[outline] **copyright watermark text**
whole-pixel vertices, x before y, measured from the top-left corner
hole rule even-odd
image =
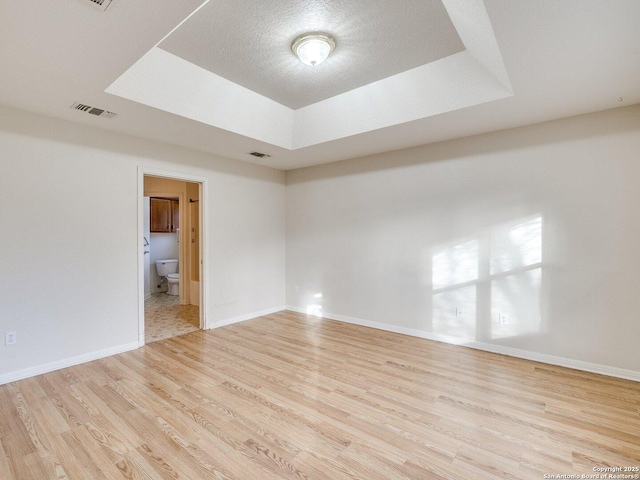
[[[554,480],[577,479],[577,480],[588,479],[606,480],[610,479],[614,480],[618,479],[631,480],[640,480],[640,466],[627,466],[625,467],[593,467],[593,473],[571,474],[566,474],[558,473],[552,474],[550,473],[542,475],[544,479]]]

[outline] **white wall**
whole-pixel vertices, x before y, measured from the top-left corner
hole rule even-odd
[[[511,348],[640,372],[638,312],[640,308],[640,258],[637,247],[640,231],[640,105],[523,128],[286,173],[286,243],[287,303],[295,307],[459,342]],[[138,346],[138,256],[142,250],[137,238],[138,166],[207,178],[209,186],[208,202],[204,207],[210,225],[207,293],[210,302],[209,321],[216,326],[285,304],[285,186],[282,172],[0,107],[0,266],[0,333],[17,330],[18,344],[7,347],[0,343],[0,383]],[[507,313],[507,325],[498,323],[498,313]],[[462,308],[462,317],[455,316],[456,305]]]
[[[532,357],[566,359],[635,372],[639,375],[640,303],[640,105],[454,141],[287,172],[287,304],[293,308],[398,331]]]
[[[209,319],[210,325],[284,305],[285,207],[284,176],[282,172],[36,115],[0,106],[0,223],[1,227],[0,270],[0,335],[9,330],[17,331],[17,345],[7,347],[0,343],[0,383],[78,361],[138,346],[138,256],[143,251],[137,237],[138,167],[166,170],[206,178],[209,186],[209,203],[205,206],[210,228],[208,241],[209,258],[204,259],[209,272],[208,296],[210,300]]]

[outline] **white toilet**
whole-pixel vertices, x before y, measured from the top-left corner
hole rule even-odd
[[[179,282],[180,276],[177,272],[178,268],[178,259],[163,259],[156,261],[157,272],[160,277],[166,278],[168,285],[168,289],[167,293],[170,295],[179,295]]]

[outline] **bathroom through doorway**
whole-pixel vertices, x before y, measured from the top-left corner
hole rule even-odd
[[[204,322],[201,313],[201,213],[200,199],[201,195],[201,183],[178,179],[144,174],[143,179],[143,203],[144,297],[142,343],[149,343],[193,332],[202,328]]]

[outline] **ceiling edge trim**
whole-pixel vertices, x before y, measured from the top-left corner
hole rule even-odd
[[[232,82],[157,47],[152,49],[107,88],[105,92],[199,122],[290,150],[300,149],[445,113],[512,96],[513,92],[483,0],[442,0],[466,49],[462,52],[355,89],[297,110],[293,110],[253,91]]]
[[[467,51],[493,76],[506,88],[508,92],[513,93],[511,83],[503,61],[496,37],[487,12],[483,0],[442,0],[456,30]]]

